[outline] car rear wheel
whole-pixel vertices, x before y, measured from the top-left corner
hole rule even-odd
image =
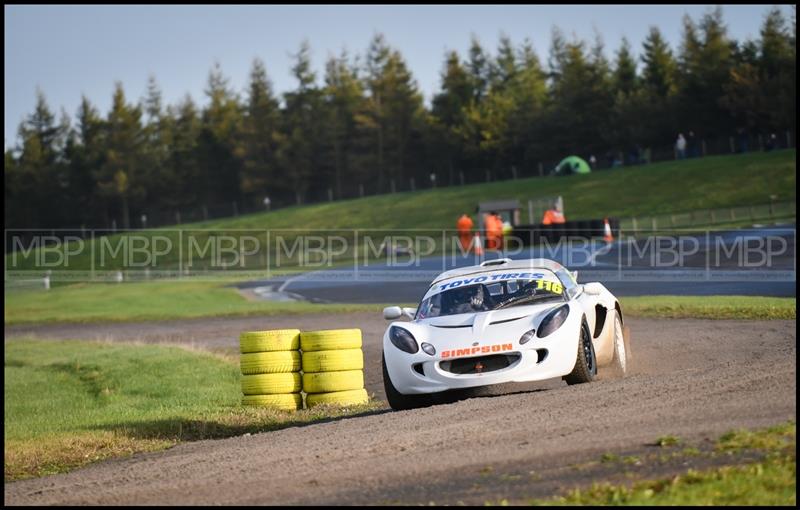
[[[597,375],[597,365],[595,353],[590,332],[585,320],[584,320],[581,327],[577,353],[576,363],[571,373],[562,378],[570,385],[585,383],[593,381]]]
[[[628,344],[621,320],[618,314],[615,314],[614,329],[614,335],[613,356],[609,371],[616,377],[621,378],[626,376],[628,371],[628,362],[629,358],[628,351]]]
[[[386,367],[385,357],[382,355],[382,363],[383,379],[386,396],[390,407],[394,410],[406,410],[429,406],[433,404],[433,399],[427,395],[404,395],[398,392],[392,383]]]

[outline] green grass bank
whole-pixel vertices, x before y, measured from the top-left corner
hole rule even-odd
[[[237,356],[228,359],[205,352],[160,345],[135,345],[74,341],[52,342],[21,339],[5,342],[4,399],[5,431],[4,473],[6,481],[63,472],[100,460],[167,448],[181,442],[227,437],[270,430],[318,420],[367,412],[380,406],[374,403],[346,408],[318,407],[293,413],[241,406],[240,373]]]

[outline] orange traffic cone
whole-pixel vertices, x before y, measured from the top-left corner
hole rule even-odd
[[[614,239],[608,219],[609,218],[604,218],[604,240],[608,243],[610,243],[614,241]]]
[[[476,231],[473,238],[473,246],[472,246],[475,254],[478,255],[482,255],[483,253],[483,248],[481,239],[478,231]]]

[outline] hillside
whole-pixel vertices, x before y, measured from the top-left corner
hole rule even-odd
[[[795,201],[796,169],[796,150],[710,157],[598,171],[588,175],[523,179],[392,194],[290,208],[224,219],[135,232],[147,238],[157,235],[170,240],[174,248],[157,262],[157,269],[177,269],[179,257],[187,258],[187,230],[200,229],[193,236],[201,249],[210,235],[239,229],[239,235],[250,235],[266,241],[266,231],[271,230],[291,242],[296,234],[279,229],[301,230],[305,232],[335,229],[379,229],[391,234],[403,229],[453,229],[457,218],[463,211],[473,215],[478,202],[496,199],[519,199],[525,208],[528,199],[563,195],[567,219],[577,219],[608,216],[621,217],[675,213],[702,209],[756,205],[776,201]],[[126,234],[118,234],[105,239],[103,251],[89,240],[81,252],[70,260],[69,270],[92,268],[91,253],[95,253],[95,270],[112,270],[122,266],[123,251],[114,252]],[[34,269],[35,249],[23,260],[12,265],[10,256],[6,257],[7,269]],[[249,256],[245,268],[264,268],[267,255],[260,251]],[[199,255],[192,268],[198,269],[208,264]],[[353,252],[340,254],[337,260],[349,260]],[[336,232],[352,240],[352,232]],[[257,229],[257,232],[241,233],[243,229]],[[523,211],[522,222],[527,222],[527,211]],[[99,265],[98,254],[102,254],[104,264]],[[269,251],[275,253],[274,241]]]
[[[710,157],[598,171],[591,174],[560,177],[531,178],[375,196],[358,199],[290,208],[185,226],[203,228],[453,228],[456,220],[463,211],[473,215],[477,202],[495,199],[518,199],[524,204],[530,199],[559,195],[563,196],[567,218],[646,215],[680,212],[708,208],[727,207],[768,203],[771,195],[777,195],[777,201],[795,200],[796,164],[796,150]]]

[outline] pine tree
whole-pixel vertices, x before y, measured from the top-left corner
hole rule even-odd
[[[174,194],[174,189],[167,184],[174,180],[171,175],[173,169],[168,166],[169,154],[173,133],[170,117],[165,114],[162,103],[162,94],[155,78],[152,74],[148,80],[146,96],[143,101],[141,107],[146,120],[144,127],[144,143],[142,149],[143,164],[142,169],[143,175],[148,191],[148,200],[151,204],[161,202],[162,198]]]
[[[362,83],[356,65],[351,65],[346,51],[342,51],[339,57],[330,57],[326,63],[325,86],[324,92],[326,109],[329,122],[328,139],[333,152],[333,187],[336,197],[341,198],[343,194],[343,185],[348,176],[358,176],[359,180],[364,178],[358,165],[356,153],[358,144],[358,119],[364,116],[367,106]]]
[[[445,155],[444,160],[450,185],[454,182],[455,166],[461,166],[462,153],[459,132],[463,127],[466,112],[475,95],[474,88],[474,83],[467,70],[462,63],[457,52],[451,51],[446,54],[446,60],[441,76],[441,92],[435,95],[432,101],[431,122],[433,131],[437,137],[436,145],[440,147],[440,153]]]
[[[297,204],[304,203],[311,182],[317,177],[321,165],[322,131],[321,122],[323,118],[322,101],[322,91],[317,87],[315,74],[311,69],[309,42],[304,41],[299,50],[294,56],[295,62],[292,68],[292,74],[297,81],[297,87],[294,91],[285,94],[286,109],[285,109],[283,133],[286,138],[285,157],[283,164],[284,174],[289,182]]]
[[[209,73],[208,83],[205,92],[210,102],[202,113],[202,127],[198,148],[200,171],[203,188],[200,198],[206,205],[218,201],[223,201],[229,204],[240,197],[240,188],[241,154],[237,153],[238,143],[241,135],[242,121],[242,108],[237,97],[229,88],[228,80],[223,74],[218,62]]]
[[[628,96],[635,92],[638,86],[638,81],[636,65],[636,61],[632,55],[630,45],[626,38],[623,38],[619,49],[617,52],[614,73],[614,86],[615,92]]]
[[[679,64],[679,87],[681,111],[681,118],[684,129],[697,131],[698,136],[718,136],[730,133],[730,122],[726,110],[721,107],[721,100],[725,87],[729,80],[732,63],[731,44],[727,37],[721,7],[717,8],[703,15],[698,27],[687,15],[684,19],[684,31]]]
[[[366,58],[366,87],[369,92],[370,125],[374,127],[374,132],[376,141],[375,150],[375,166],[377,170],[377,190],[382,193],[385,189],[385,138],[386,134],[385,93],[386,84],[384,78],[384,73],[391,51],[382,34],[376,33],[370,43]]]
[[[515,106],[512,111],[509,119],[512,138],[510,142],[513,156],[509,164],[513,166],[518,166],[522,171],[533,172],[546,146],[542,141],[544,134],[539,127],[542,122],[547,104],[547,95],[546,76],[540,61],[529,40],[525,40],[518,52],[518,71],[511,83],[510,90]]]
[[[476,36],[472,34],[469,52],[469,61],[468,68],[474,93],[474,98],[477,105],[481,102],[487,91],[489,84],[490,68],[489,59]]]
[[[764,85],[765,104],[769,117],[769,128],[775,130],[790,129],[796,131],[796,52],[794,10],[797,6],[793,6],[792,26],[790,30],[780,8],[774,6],[767,14],[760,32],[761,37],[759,67],[761,79]]]
[[[398,182],[404,182],[407,177],[407,169],[411,159],[409,147],[413,137],[419,132],[421,119],[422,98],[417,85],[400,53],[396,50],[391,52],[386,62],[382,78],[384,103],[383,108],[386,125],[386,149],[391,158],[388,168],[390,177]]]
[[[278,169],[278,156],[280,136],[279,130],[280,116],[279,105],[272,92],[272,84],[268,78],[264,64],[260,59],[255,59],[252,65],[248,90],[248,98],[241,136],[238,142],[239,146],[238,153],[242,154],[243,162],[240,187],[243,194],[250,198],[250,203],[256,203],[269,194],[270,189],[280,189],[276,182],[281,178]]]
[[[198,110],[190,95],[186,94],[180,103],[175,107],[168,107],[168,116],[174,126],[169,165],[171,169],[170,178],[167,185],[176,192],[164,197],[164,204],[171,207],[195,206],[200,197],[204,196],[206,190],[199,162],[200,157],[199,146],[202,124]]]
[[[491,63],[490,70],[490,82],[492,89],[503,90],[510,81],[514,79],[517,73],[517,61],[513,45],[509,36],[501,34],[497,52],[497,58]]]
[[[94,177],[97,169],[103,165],[105,152],[105,139],[106,129],[105,124],[98,111],[91,103],[87,97],[83,96],[76,117],[76,123],[68,152],[68,156],[70,172],[70,189],[69,194],[73,201],[73,208],[80,211],[80,223],[95,226],[96,218],[107,214],[106,208],[99,206],[97,199],[99,195]],[[106,225],[109,218],[104,217]]]
[[[35,111],[20,124],[18,132],[19,144],[16,151],[19,155],[13,172],[21,178],[15,181],[18,192],[12,197],[16,203],[18,217],[26,219],[25,227],[31,226],[45,228],[60,227],[62,204],[65,199],[63,188],[65,169],[64,161],[61,156],[64,146],[68,128],[64,121],[56,123],[55,116],[50,109],[43,93],[38,89]]]
[[[651,96],[663,98],[673,95],[676,91],[676,63],[669,47],[657,27],[651,27],[648,35],[643,43],[643,52],[641,59],[644,65],[643,74],[643,84]]]
[[[555,65],[551,93],[553,105],[549,113],[548,128],[551,135],[552,158],[559,159],[567,155],[591,153],[607,148],[607,141],[603,140],[610,115],[611,98],[607,65],[596,43],[591,52],[587,52],[585,42],[578,40],[563,42],[558,31],[554,31],[554,35],[551,50],[551,64]]]
[[[638,122],[641,135],[641,144],[652,147],[668,147],[668,154],[672,154],[672,144],[680,129],[676,111],[680,100],[677,96],[678,89],[677,80],[677,63],[668,44],[656,27],[650,27],[650,30],[642,45],[643,52],[641,58],[643,64],[641,93],[631,99],[626,111],[621,114],[620,122]]]
[[[130,105],[126,101],[122,84],[117,81],[112,100],[112,106],[107,118],[103,163],[96,175],[100,194],[115,203],[118,199],[123,228],[127,229],[131,228],[131,208],[136,206],[146,198],[146,176],[142,167],[142,156],[144,140],[144,134],[141,123],[142,112],[139,106]]]

